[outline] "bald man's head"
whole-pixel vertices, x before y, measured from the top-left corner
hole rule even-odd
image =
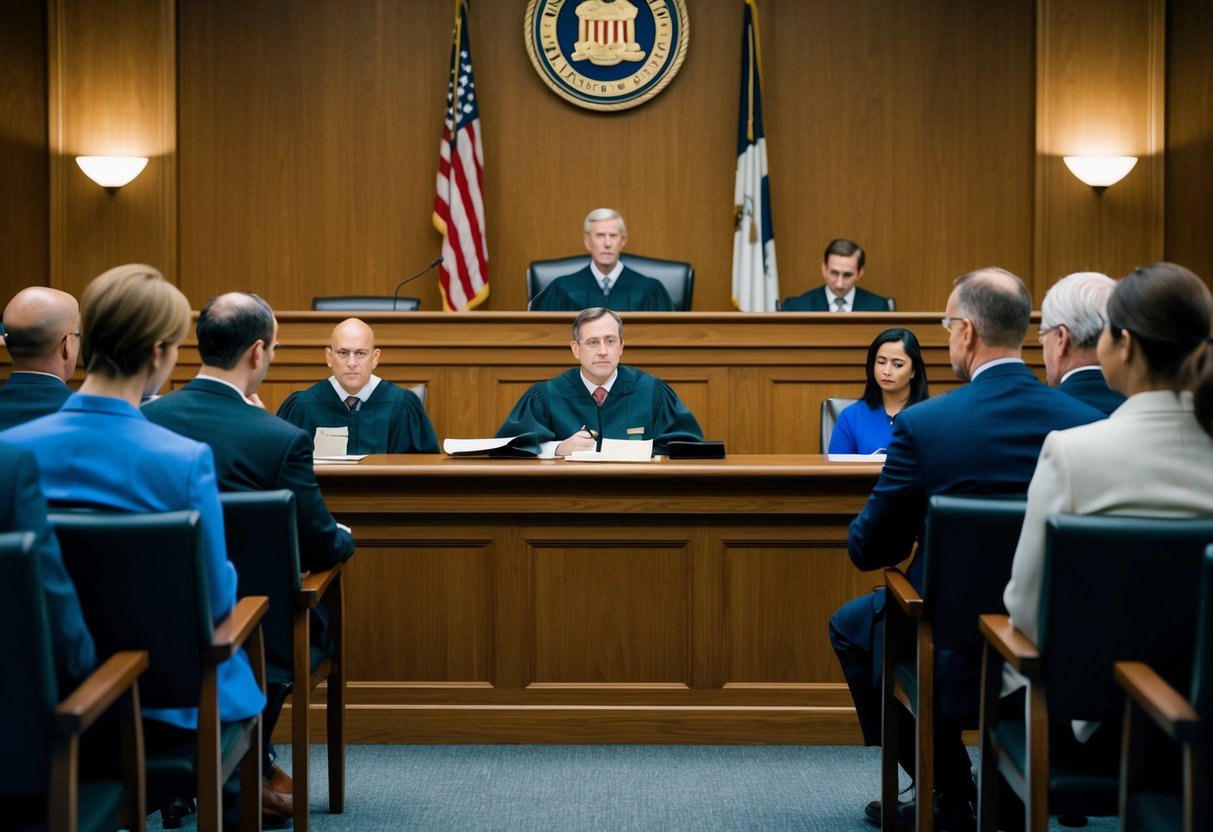
[[[76,299],[68,293],[47,287],[29,287],[18,292],[4,309],[3,318],[6,335],[6,345],[12,357],[13,371],[34,371],[51,373],[66,381],[75,370],[80,344],[80,311]]]
[[[326,348],[326,363],[344,390],[351,395],[355,394],[367,384],[379,361],[380,351],[375,347],[374,334],[369,326],[358,318],[349,318],[337,325],[332,332],[330,347]]]

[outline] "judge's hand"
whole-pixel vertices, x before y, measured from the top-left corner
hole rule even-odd
[[[596,441],[593,435],[587,430],[582,429],[562,442],[558,445],[555,452],[556,456],[562,457],[566,456],[575,451],[596,450]]]

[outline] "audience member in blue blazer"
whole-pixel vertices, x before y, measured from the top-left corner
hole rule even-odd
[[[1048,384],[1108,414],[1117,409],[1125,400],[1125,395],[1108,387],[1101,369],[1097,353],[1098,341],[1107,323],[1106,306],[1116,284],[1109,276],[1097,272],[1079,272],[1064,277],[1048,290],[1043,301],[1039,335]]]
[[[3,432],[3,441],[27,448],[36,455],[46,500],[131,512],[152,512],[191,509],[200,511],[208,590],[215,622],[227,616],[236,602],[236,572],[226,556],[223,521],[211,448],[148,422],[137,408],[142,397],[161,388],[176,363],[179,345],[190,323],[189,301],[151,266],[128,265],[109,270],[91,282],[82,298],[82,351],[87,375],[79,392],[72,395],[58,412]],[[266,704],[243,650],[219,667],[219,713],[223,721],[245,720],[259,713]],[[197,709],[144,709],[145,716],[187,729],[197,728]]]
[[[75,298],[68,293],[46,287],[37,286],[19,290],[4,309],[5,344],[13,361],[8,381],[0,389],[0,431],[57,411],[72,392],[66,383],[76,369],[81,336],[79,307]]]
[[[892,327],[880,333],[870,346],[865,366],[867,379],[862,399],[841,412],[831,435],[828,454],[869,454],[886,451],[891,441],[895,416],[904,409],[929,397],[927,377],[918,339],[910,330]]]
[[[861,514],[851,523],[848,548],[852,561],[862,570],[875,570],[905,561],[922,535],[929,496],[936,494],[1025,494],[1047,433],[1103,419],[1103,413],[1040,383],[1019,357],[1031,313],[1031,297],[1020,279],[1000,269],[986,269],[960,277],[947,303],[944,325],[949,331],[949,353],[954,373],[969,384],[902,411],[896,420],[885,466]],[[880,669],[882,646],[878,638],[885,600],[883,588],[843,605],[830,621],[830,637],[850,687],[866,744],[879,745],[881,734]],[[960,732],[944,727],[935,732],[938,825],[942,828],[972,828],[975,790]],[[954,701],[957,683],[977,678],[977,656],[941,657],[937,665],[937,689],[941,714],[960,713],[973,703]],[[916,557],[907,570],[908,579],[921,591],[923,563]],[[913,777],[913,744],[902,744],[907,752],[899,763]],[[901,729],[913,736],[913,720],[906,714]],[[867,807],[879,819],[879,802]]]

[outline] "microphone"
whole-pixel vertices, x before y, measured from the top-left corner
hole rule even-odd
[[[406,284],[422,276],[444,262],[444,257],[439,254],[427,267],[415,274],[400,281],[395,287],[393,293],[393,303],[392,310],[396,312],[399,291]]]

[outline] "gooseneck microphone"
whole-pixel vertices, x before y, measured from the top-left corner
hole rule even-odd
[[[419,272],[400,281],[395,287],[393,293],[393,303],[392,310],[396,312],[399,291],[403,286],[427,273],[444,262],[444,257],[439,254],[429,265]]]

